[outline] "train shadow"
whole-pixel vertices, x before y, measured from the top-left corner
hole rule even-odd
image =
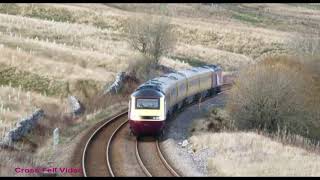
[[[203,97],[195,100],[190,103],[186,104],[180,109],[176,110],[167,120],[166,118],[166,126],[164,130],[164,132],[162,136],[157,137],[159,140],[159,142],[165,141],[169,139],[177,140],[180,141],[183,139],[188,139],[191,135],[191,133],[187,133],[183,135],[183,138],[179,136],[168,136],[169,127],[173,125],[172,124],[183,112],[188,111],[188,109],[196,105],[198,105],[204,103],[209,100],[219,95],[222,91],[219,91],[209,96]],[[204,109],[203,112],[206,112]]]
[[[155,136],[140,136],[136,138],[140,141],[147,142],[153,142],[157,140],[159,138]]]

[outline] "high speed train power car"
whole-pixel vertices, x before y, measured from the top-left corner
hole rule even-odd
[[[150,80],[139,86],[131,95],[128,114],[129,120],[129,126],[132,133],[137,136],[144,135],[157,135],[161,134],[167,119],[177,110],[181,108],[185,105],[197,100],[202,97],[210,96],[220,91],[220,87],[222,84],[222,72],[221,67],[214,65],[205,65],[207,66],[197,67],[163,75]]]

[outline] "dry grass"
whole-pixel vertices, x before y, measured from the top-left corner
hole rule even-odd
[[[255,61],[251,58],[242,54],[239,54],[221,50],[214,48],[208,48],[207,46],[201,45],[196,45],[192,46],[187,44],[180,44],[174,49],[172,54],[178,56],[183,56],[189,58],[195,58],[199,59],[203,62],[210,64],[218,64],[222,66],[223,66],[224,70],[228,71],[229,70],[234,70],[243,68],[248,65],[254,62],[252,61]]]
[[[218,21],[208,22],[204,20],[206,18],[197,18],[181,16],[178,15],[171,17],[172,23],[175,27],[175,31],[179,41],[187,44],[192,45],[200,44],[204,46],[216,48],[221,50],[244,54],[255,58],[262,55],[258,53],[269,51],[276,46],[280,46],[279,49],[284,44],[284,40],[290,36],[290,33],[283,32],[275,30],[271,30],[266,28],[260,28],[247,26],[246,24],[236,23],[233,21]],[[139,8],[140,12],[144,12],[149,10],[152,8],[147,8],[144,10]],[[184,7],[186,11],[190,6],[183,5],[179,7]],[[179,6],[173,4],[167,6]],[[172,8],[175,10],[180,9],[178,8]],[[224,16],[224,14],[220,14],[220,16]],[[274,51],[278,51],[277,49],[272,50]],[[134,14],[139,14],[135,12]]]
[[[106,108],[110,104],[108,97],[101,98],[97,95],[102,86],[114,80],[115,73],[132,69],[139,65],[139,58],[134,58],[139,55],[127,43],[127,35],[124,30],[127,22],[138,16],[147,15],[163,15],[157,4],[137,4],[133,5],[123,4],[119,5],[85,4],[17,4],[10,9],[1,9],[3,4],[1,4],[0,23],[0,61],[2,68],[13,67],[22,73],[9,76],[20,80],[12,82],[12,87],[8,87],[7,79],[0,77],[0,82],[6,86],[0,88],[1,104],[5,107],[0,111],[1,127],[10,127],[21,117],[31,113],[34,107],[39,106],[45,109],[50,115],[28,139],[35,142],[41,142],[37,152],[31,156],[28,151],[9,154],[3,150],[0,154],[1,162],[6,162],[5,158],[13,160],[8,163],[0,165],[0,174],[15,175],[12,171],[12,167],[17,165],[21,166],[45,164],[52,158],[57,156],[50,150],[51,144],[47,141],[51,134],[52,127],[58,126],[63,128],[72,127],[65,134],[71,133],[75,136],[91,123],[81,126],[60,114],[67,111],[64,97],[69,94],[75,94],[89,107],[88,111],[92,113],[96,110]],[[183,57],[187,59],[196,59],[205,63],[219,64],[226,70],[234,71],[256,62],[266,56],[290,52],[287,43],[293,36],[292,31],[299,32],[304,28],[315,28],[314,24],[318,21],[318,11],[286,5],[268,5],[270,13],[279,15],[280,19],[277,26],[270,26],[268,17],[263,18],[268,20],[261,23],[251,24],[233,17],[234,12],[246,14],[245,6],[219,5],[212,7],[195,4],[167,4],[166,17],[169,18],[178,42],[174,50],[166,57],[161,57],[161,64],[177,69],[182,69],[190,67],[189,63],[179,61],[172,57]],[[296,21],[281,24],[285,18],[296,18]],[[70,143],[72,139],[64,138],[63,143]],[[20,156],[27,156],[31,159],[15,159]],[[255,10],[261,5],[252,5],[251,9]],[[137,73],[143,71],[143,67],[137,67]],[[312,16],[310,22],[304,19],[310,15]],[[23,145],[25,149],[29,150],[27,145]],[[18,85],[22,86],[21,91]]]
[[[219,23],[232,24],[240,26],[263,27],[263,28],[287,31],[288,29],[296,31],[307,31],[301,28],[307,25],[308,29],[315,28],[313,26],[319,18],[319,8],[317,4],[278,4],[253,3],[245,4],[218,4],[214,3],[213,5],[189,4],[173,4],[153,4],[152,6],[143,4],[108,4],[108,6],[113,7],[132,12],[142,12],[152,14],[162,14],[164,11],[168,16],[195,20],[212,23]],[[308,22],[303,24],[302,21]]]
[[[11,47],[16,48],[17,46],[36,56],[48,56],[56,62],[62,61],[75,64],[75,61],[82,66],[95,67],[108,64],[106,70],[111,71],[123,69],[127,66],[122,62],[124,58],[129,56],[130,52],[122,48],[127,45],[123,42],[119,42],[112,40],[108,40],[108,36],[111,39],[111,35],[93,26],[72,24],[61,22],[54,22],[43,20],[35,20],[31,18],[12,16],[8,15],[9,18],[0,14],[4,18],[0,18],[2,23],[4,23],[3,27],[8,28],[3,31],[2,44]],[[68,62],[66,57],[62,59],[55,52],[66,54],[74,58],[74,60]],[[36,28],[26,28],[24,27],[38,27]],[[82,65],[84,63],[87,65]]]
[[[127,109],[127,104],[124,98],[118,97],[109,98],[109,96],[105,109],[103,109],[87,114],[81,118],[71,123],[66,122],[67,119],[57,119],[59,118],[52,119],[49,114],[32,133],[15,144],[13,150],[7,149],[1,149],[0,154],[0,174],[3,176],[38,176],[38,174],[18,174],[13,170],[17,167],[21,168],[26,167],[74,167],[70,163],[73,152],[77,143],[75,143],[75,139],[79,140],[78,135],[80,135],[89,128],[100,121],[106,118],[111,117],[118,113]],[[60,142],[57,149],[53,149],[52,132],[57,126],[60,130]]]
[[[249,132],[238,132],[230,133],[223,132],[225,133],[205,133],[191,137],[190,141],[195,152],[197,152],[205,148],[213,149],[216,155],[208,158],[208,171],[210,176],[320,176],[320,154],[312,152],[299,148],[288,145],[284,145],[281,143],[255,133]]]
[[[189,139],[191,142],[193,150],[196,153],[206,148],[213,149],[215,155],[208,158],[208,171],[210,176],[319,176],[320,165],[319,136],[319,85],[318,81],[319,77],[318,59],[285,57],[281,57],[274,58],[269,58],[243,71],[246,75],[240,74],[228,97],[228,104],[236,104],[240,106],[230,111],[230,109],[223,109],[209,115],[194,122],[191,129],[192,135]],[[254,122],[261,121],[260,124],[271,124],[267,128],[258,130],[260,132],[233,131],[236,129],[252,130],[259,127]],[[269,101],[280,101],[277,104],[283,103],[283,108],[280,106],[276,106],[276,111],[272,111],[274,107],[274,102],[271,106],[267,106]],[[248,102],[260,101],[260,97],[264,102],[263,106],[258,103],[253,107]],[[243,121],[250,119],[253,123],[241,124]],[[285,129],[280,129],[281,122],[287,125]],[[291,112],[294,116],[286,116],[286,110]],[[267,118],[278,121],[270,123]],[[278,129],[272,126],[278,122]],[[253,111],[259,111],[256,116]],[[303,126],[308,130],[301,130]],[[243,116],[238,116],[240,111]],[[247,110],[253,110],[251,113]],[[227,131],[219,132],[226,129]],[[232,126],[229,126],[229,121]],[[244,84],[251,84],[247,86]]]
[[[33,153],[14,152],[9,152],[1,150],[0,153],[0,158],[1,162],[5,162],[6,163],[1,163],[0,167],[0,174],[3,176],[35,176],[35,174],[18,174],[15,172],[15,168],[20,167],[31,167],[36,166],[36,162],[35,164],[32,154]]]
[[[26,71],[31,73],[35,73],[47,77],[51,77],[57,79],[68,81],[74,81],[78,79],[101,81],[103,82],[112,80],[104,77],[110,77],[111,73],[102,70],[96,69],[91,69],[83,68],[78,65],[62,62],[60,62],[44,58],[39,57],[35,57],[25,52],[18,51],[7,48],[1,48],[0,51],[2,55],[0,59],[0,63],[6,64],[7,66],[16,67],[17,69]]]
[[[17,122],[23,118],[29,116],[36,108],[54,105],[63,109],[66,107],[66,102],[58,99],[49,97],[33,92],[25,92],[20,88],[15,88],[8,86],[1,86],[0,89],[0,132],[1,138],[3,137],[5,132],[14,127]]]
[[[209,47],[217,48],[221,50],[244,54],[251,57],[257,57],[261,55],[259,53],[267,51],[274,51],[275,54],[278,50],[272,48],[276,43],[281,52],[284,41],[291,34],[284,32],[262,28],[252,27],[245,24],[232,21],[229,16],[225,14],[229,6],[223,7],[219,7],[219,13],[215,13],[214,17],[221,17],[224,21],[215,20],[207,22],[210,16],[202,16],[199,19],[196,14],[202,8],[207,10],[203,12],[213,11],[204,6],[186,5],[171,4],[166,6],[172,14],[170,16],[176,29],[176,34],[179,40],[182,42],[194,45],[199,44]],[[115,35],[120,42],[124,39],[118,36],[122,34],[123,28],[128,19],[146,13],[154,13],[159,14],[159,5],[154,4],[147,8],[142,8],[147,5],[142,4],[123,8],[130,11],[126,11],[96,4],[92,5],[81,4],[69,5],[55,5],[47,4],[46,7],[62,8],[73,13],[75,17],[80,17],[84,13],[91,14],[93,9],[97,14],[88,16],[91,18],[84,21],[76,19],[76,23],[85,23],[83,24],[72,24],[64,22],[50,22],[42,21],[51,29],[56,29],[52,25],[59,27],[62,23],[66,28],[60,28],[60,31],[55,30],[54,34],[60,33],[65,37],[72,32],[70,38],[64,38],[59,41],[64,41],[72,39],[76,42],[82,41],[85,46],[94,45],[88,41],[94,39],[93,34],[99,34],[99,39],[95,39],[96,41],[109,39],[113,40]],[[102,17],[101,23],[106,24],[109,28],[105,28],[101,29],[96,26],[90,26],[90,21],[95,22],[97,17]],[[125,4],[121,5],[111,5],[114,7],[127,6]],[[192,8],[192,13],[187,17],[185,12],[190,12]],[[79,39],[79,37],[88,37],[86,42],[85,38]],[[183,16],[178,15],[182,11]],[[27,17],[25,22],[30,21]],[[82,28],[75,28],[76,25]],[[47,33],[48,36],[53,33]],[[289,9],[291,6],[285,7]],[[222,17],[227,17],[228,20]],[[137,10],[131,10],[135,8]],[[77,29],[77,32],[73,30]],[[173,13],[175,11],[178,13]]]
[[[123,69],[127,67],[124,61],[123,57],[127,56],[121,54],[117,55],[111,54],[108,48],[101,52],[99,51],[93,51],[90,49],[69,45],[71,46],[55,43],[52,41],[40,40],[25,38],[18,36],[4,34],[0,37],[2,42],[2,46],[6,45],[8,47],[14,49],[20,49],[20,51],[25,52],[29,54],[33,57],[39,57],[51,60],[57,62],[61,62],[78,65],[84,68],[96,70],[104,72],[115,72],[119,69]],[[116,53],[121,51],[115,51]]]
[[[82,17],[84,13],[90,14],[90,18],[85,21],[77,18],[76,23],[50,21],[42,19],[8,15],[0,15],[1,22],[0,27],[3,27],[1,31],[5,34],[11,33],[23,36],[19,41],[11,42],[5,42],[5,46],[9,44],[14,45],[26,38],[39,38],[26,47],[33,47],[37,49],[41,55],[51,56],[55,62],[62,59],[51,55],[56,51],[54,41],[60,45],[59,53],[63,47],[64,54],[68,54],[65,61],[89,67],[103,67],[107,66],[104,70],[111,71],[125,69],[127,60],[133,52],[126,42],[126,35],[123,31],[125,24],[129,19],[144,14],[137,12],[130,12],[95,4],[89,6],[84,4],[66,5],[54,5],[56,4],[37,5],[36,3],[35,7],[58,8],[72,12],[72,17]],[[238,68],[255,58],[269,54],[281,53],[285,52],[285,43],[290,33],[253,27],[228,21],[206,22],[204,18],[193,18],[187,19],[178,15],[176,16],[172,15],[171,17],[176,37],[180,43],[173,54],[183,54],[192,57],[196,55],[202,57],[203,61],[214,63],[218,63],[232,69]],[[172,5],[174,10],[178,10],[185,11],[189,8],[199,11],[196,7],[185,5],[180,6],[176,5]],[[95,24],[91,24],[88,22],[96,22],[97,17],[101,17],[101,23],[111,28],[101,28]],[[79,51],[83,51],[90,55],[90,61],[84,57]],[[205,53],[199,53],[203,47]],[[43,51],[47,47],[51,49],[48,51]],[[40,44],[45,48],[38,48]],[[26,27],[38,27],[31,29]],[[244,59],[245,63],[241,62]]]

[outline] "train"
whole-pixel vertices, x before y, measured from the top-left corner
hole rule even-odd
[[[211,96],[221,91],[221,85],[223,84],[222,69],[219,65],[204,65],[206,66],[195,67],[175,72],[162,75],[149,80],[137,87],[130,96],[129,104],[128,117],[130,133],[136,136],[142,136],[146,135],[157,136],[162,135],[166,122],[176,111],[180,110],[185,106],[199,100],[201,98]]]

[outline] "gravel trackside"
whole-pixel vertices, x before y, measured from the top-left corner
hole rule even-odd
[[[223,92],[218,95],[205,101],[200,104],[196,104],[185,109],[184,111],[177,115],[177,117],[167,123],[163,139],[160,144],[161,147],[169,163],[178,171],[180,175],[185,176],[207,176],[207,158],[215,153],[208,149],[204,149],[196,153],[193,152],[192,147],[188,142],[182,142],[190,137],[189,129],[193,121],[196,121],[204,117],[207,111],[213,107],[220,107],[224,106],[227,97],[226,92]]]

